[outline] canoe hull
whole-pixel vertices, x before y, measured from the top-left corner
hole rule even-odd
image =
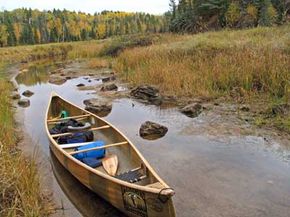
[[[172,199],[171,197],[163,197],[158,194],[150,192],[142,191],[125,186],[107,179],[96,174],[82,166],[78,163],[68,157],[51,143],[50,147],[52,151],[62,165],[75,177],[84,185],[96,193],[115,207],[124,213],[129,216],[136,217],[136,216],[151,217],[164,216],[168,217],[175,216],[175,212]]]

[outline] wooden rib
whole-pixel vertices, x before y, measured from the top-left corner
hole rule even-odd
[[[78,118],[87,117],[91,116],[91,114],[82,114],[84,115],[70,116],[72,117],[60,118],[47,120],[47,123],[61,121],[65,120]]]
[[[82,150],[71,152],[68,154],[72,155],[85,152],[97,150],[108,148],[127,144],[129,143],[126,141],[124,142],[115,143],[99,147],[92,148],[88,149]]]
[[[83,132],[94,131],[105,129],[110,128],[110,125],[105,125],[100,127],[94,128],[93,128],[81,131],[70,132],[66,133],[58,134],[51,135],[53,139],[54,138],[62,136],[65,136],[72,135],[79,132]]]

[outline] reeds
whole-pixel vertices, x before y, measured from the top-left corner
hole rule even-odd
[[[1,125],[0,130],[0,188],[0,216],[43,216],[47,214],[48,210],[43,202],[40,189],[39,178],[37,174],[37,168],[33,160],[27,160],[16,147],[17,140],[13,115],[13,111],[10,99],[12,85],[5,79],[2,68],[0,71],[0,122]],[[3,64],[0,67],[3,67]]]
[[[124,79],[134,84],[153,84],[158,86],[163,93],[182,96],[211,96],[228,95],[234,90],[239,89],[244,95],[261,94],[267,94],[272,96],[281,98],[287,96],[289,88],[290,76],[289,36],[290,26],[286,26],[273,28],[260,28],[248,30],[212,32],[190,36],[180,36],[180,39],[176,41],[176,37],[169,42],[142,48],[137,48],[125,50],[116,60],[114,65],[114,69],[123,75]]]

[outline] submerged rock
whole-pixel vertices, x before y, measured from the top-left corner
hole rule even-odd
[[[34,92],[30,91],[31,90],[27,90],[23,92],[22,95],[28,97],[32,97],[30,96],[34,95]]]
[[[162,99],[157,88],[151,86],[145,85],[144,85],[133,89],[130,94],[132,96],[137,99],[143,100],[151,103],[159,105],[162,103]]]
[[[105,86],[101,87],[101,91],[116,91],[118,89],[117,85],[113,83],[114,84],[103,85]]]
[[[12,93],[11,97],[13,100],[17,100],[21,98],[20,94],[16,93],[18,92],[13,92],[15,93]]]
[[[49,83],[53,84],[60,85],[64,84],[67,80],[66,78],[58,76],[51,76],[49,80]]]
[[[168,132],[168,128],[157,123],[152,122],[150,121],[146,121],[146,122],[142,124],[140,128],[139,133],[142,138],[149,139],[157,139],[162,137]]]
[[[84,100],[83,102],[86,106],[85,108],[86,110],[95,114],[99,116],[104,117],[108,115],[111,112],[112,108],[112,104],[106,103],[108,102],[101,101],[97,99],[87,99],[89,100]]]
[[[22,107],[26,107],[30,106],[30,100],[28,99],[21,99],[18,101],[18,105]]]
[[[190,104],[180,109],[181,110],[179,111],[187,116],[192,118],[196,117],[201,113],[203,108],[201,104],[197,103],[194,103]]]

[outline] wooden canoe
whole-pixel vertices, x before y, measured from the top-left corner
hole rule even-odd
[[[170,217],[175,216],[175,211],[172,198],[174,191],[162,180],[136,148],[117,128],[103,119],[65,100],[55,93],[52,93],[48,106],[45,123],[47,134],[50,141],[50,148],[60,163],[74,176],[83,184],[113,205],[115,207],[124,213],[129,216],[155,217],[160,216]],[[90,122],[91,128],[82,131],[92,131],[94,135],[95,140],[101,140],[105,142],[104,146],[96,148],[95,149],[105,148],[108,156],[116,155],[118,159],[118,166],[116,175],[111,177],[102,166],[93,168],[75,158],[73,155],[81,151],[75,151],[74,145],[59,145],[57,138],[64,135],[70,135],[71,133],[58,134],[56,135],[50,134],[50,129],[58,123],[68,120],[72,118],[85,123]],[[68,112],[69,117],[63,118],[59,118],[59,114],[64,110]],[[130,179],[126,174],[134,175],[134,180]]]

